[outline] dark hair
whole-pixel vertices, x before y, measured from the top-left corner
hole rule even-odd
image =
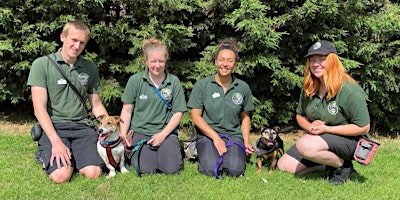
[[[236,41],[236,39],[231,37],[232,38],[226,38],[220,41],[218,47],[218,48],[215,54],[214,55],[214,60],[216,59],[220,51],[223,50],[227,49],[233,51],[235,55],[236,61],[237,62],[239,61],[238,50],[238,45]]]

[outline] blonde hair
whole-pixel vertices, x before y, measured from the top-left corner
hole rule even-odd
[[[167,60],[169,56],[168,52],[168,48],[167,45],[160,40],[154,37],[147,39],[142,42],[142,50],[144,57],[145,60],[147,60],[148,54],[150,51],[157,50],[163,51],[165,55],[166,59]]]
[[[90,38],[90,30],[86,24],[80,21],[70,21],[72,22],[67,22],[64,27],[62,33],[66,36],[68,36],[68,32],[73,28],[80,30],[86,33],[89,38]]]
[[[357,84],[357,83],[346,71],[346,70],[336,54],[330,52],[326,57],[326,62],[325,71],[323,77],[328,94],[327,98],[330,99],[336,95],[340,89],[343,83],[347,80],[352,83]],[[307,58],[306,66],[304,72],[304,77],[303,86],[305,95],[310,97],[316,94],[321,84],[320,80],[311,73],[310,68],[310,57]]]

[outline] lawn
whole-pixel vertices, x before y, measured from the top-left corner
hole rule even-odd
[[[56,198],[65,199],[399,199],[400,171],[400,154],[399,149],[400,143],[399,139],[376,138],[381,144],[373,161],[369,166],[364,166],[354,163],[358,174],[352,175],[350,180],[346,184],[338,186],[330,185],[325,179],[326,174],[321,172],[303,176],[295,176],[275,170],[273,174],[267,174],[267,167],[264,168],[262,174],[256,174],[255,156],[250,157],[245,176],[238,178],[232,178],[226,177],[221,180],[198,174],[196,163],[184,162],[184,171],[178,175],[144,175],[139,179],[132,166],[132,173],[126,174],[117,173],[113,179],[107,179],[105,174],[97,180],[88,180],[78,175],[74,175],[70,183],[59,185],[52,183],[41,170],[40,165],[36,164],[33,158],[37,144],[31,140],[29,133],[32,122],[5,122],[1,119],[0,126],[0,150],[1,154],[0,161],[0,199],[52,199]],[[292,133],[283,136],[286,149],[300,136]],[[254,141],[257,136],[253,136]]]

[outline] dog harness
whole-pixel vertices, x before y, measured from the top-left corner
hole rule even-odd
[[[107,156],[109,160],[111,165],[112,165],[115,169],[118,165],[114,159],[111,152],[111,149],[116,146],[122,141],[121,137],[119,137],[118,140],[114,141],[110,141],[102,140],[100,142],[101,146],[105,148],[106,150]]]
[[[141,175],[139,163],[139,158],[141,150],[144,145],[147,145],[150,149],[155,150],[158,148],[147,144],[147,140],[148,142],[150,139],[150,137],[148,137],[138,141],[134,147],[133,146],[131,152],[130,152],[126,155],[127,159],[129,159],[130,160],[134,154],[134,166],[137,173],[138,177],[141,177]],[[136,155],[135,153],[136,151]]]
[[[246,156],[246,153],[245,148],[241,143],[235,142],[231,142],[229,136],[225,134],[219,134],[220,138],[225,138],[229,140],[226,143],[226,147],[227,147],[231,146],[235,144],[239,146],[243,151]],[[221,155],[216,164],[214,168],[214,174],[217,179],[219,179],[220,178],[218,174],[218,170],[223,161],[224,157],[225,154],[224,154],[222,155]]]
[[[276,143],[275,141],[273,146],[269,146],[265,145],[266,141],[260,141],[262,140],[266,140],[265,138],[262,138],[258,139],[255,146],[257,147],[256,150],[256,155],[268,154],[278,149],[278,146],[277,141]]]

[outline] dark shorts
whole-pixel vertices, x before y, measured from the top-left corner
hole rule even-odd
[[[356,148],[357,142],[359,138],[358,136],[352,137],[348,137],[331,134],[321,134],[320,137],[327,143],[329,148],[328,150],[334,153],[344,160],[352,160],[353,158],[354,152]],[[304,159],[297,150],[296,145],[294,145],[285,153],[294,158],[307,167],[311,167],[316,166],[321,164],[317,163],[316,163],[312,161]]]
[[[138,159],[139,164],[140,172],[144,174],[164,173],[167,174],[176,174],[181,172],[183,165],[182,152],[181,154],[180,144],[177,135],[173,134],[170,134],[159,147],[155,149],[145,145],[142,147],[140,152],[135,152],[130,161],[131,165],[135,166],[135,154],[140,153],[139,160]],[[140,133],[135,132],[132,137],[132,146],[136,145],[138,141],[150,137]]]
[[[98,137],[97,133],[94,128],[84,124],[73,122],[66,122],[64,123],[54,123],[54,126],[59,136],[65,145],[69,148],[72,155],[71,163],[75,170],[79,170],[87,166],[91,166],[92,165],[101,167],[103,170],[104,166],[104,162],[98,154],[97,149],[97,143]],[[38,143],[38,150],[39,156],[43,159],[44,165],[44,169],[48,175],[57,169],[56,160],[53,161],[53,166],[50,166],[50,160],[52,152],[52,147],[47,135],[43,133]]]
[[[214,145],[213,141],[208,137],[202,134],[198,134],[197,142],[198,162],[198,170],[199,172],[208,176],[214,176],[214,169],[216,164],[220,157],[217,150]],[[218,173],[224,173],[232,177],[238,177],[244,175],[245,169],[246,159],[246,155],[243,150],[239,145],[232,145],[227,148],[227,152],[224,154],[224,158],[222,163],[218,169]],[[239,143],[243,145],[244,142],[242,136],[229,136],[231,142],[235,142]],[[223,139],[226,143],[227,143],[227,139]]]

